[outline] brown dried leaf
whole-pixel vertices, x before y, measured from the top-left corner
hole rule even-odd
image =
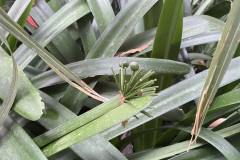
[[[121,57],[126,55],[129,54],[140,52],[144,50],[149,47],[150,44],[152,44],[153,40],[149,41],[148,43],[141,46],[137,48],[129,50],[125,52],[118,52],[114,55],[117,56]]]
[[[226,120],[228,119],[225,118],[220,118],[210,124],[208,127],[209,128],[213,128],[219,125],[225,121]]]
[[[127,123],[128,123],[129,119],[126,120],[122,122],[122,126],[124,129]]]

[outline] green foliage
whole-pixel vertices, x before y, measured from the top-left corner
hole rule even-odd
[[[17,1],[5,0],[0,2],[0,33],[1,37],[0,60],[1,67],[0,72],[0,159],[22,160],[31,159],[85,159],[112,159],[116,160],[135,159],[141,160],[160,159],[239,159],[239,130],[240,121],[239,114],[240,106],[239,95],[240,69],[239,46],[240,34],[239,30],[240,0],[231,1],[227,0],[136,0],[36,0]],[[197,110],[197,123],[200,119],[200,124],[194,127],[200,138],[198,142],[190,146],[190,151],[186,153]],[[227,119],[211,129],[207,127],[220,118]],[[40,28],[35,28],[27,19],[29,15]],[[201,109],[197,109],[197,104],[205,106]]]

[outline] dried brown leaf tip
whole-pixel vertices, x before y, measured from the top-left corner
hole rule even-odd
[[[123,52],[118,52],[114,55],[116,56],[120,56],[119,57],[125,56],[129,54],[132,54],[140,52],[144,50],[150,46],[148,45],[151,45],[153,41],[153,40],[149,41],[148,43],[141,46],[137,48],[128,50],[129,51]]]
[[[210,124],[208,127],[209,128],[213,128],[219,125],[225,121],[226,120],[228,119],[225,118],[220,118]]]
[[[189,151],[192,143],[195,142],[196,144],[196,141],[200,133],[205,117],[207,113],[207,111],[209,108],[212,102],[208,100],[207,103],[204,103],[205,97],[206,99],[207,90],[208,89],[204,90],[199,101],[198,108],[197,106],[197,111],[195,119],[195,122],[193,128],[191,132],[191,138],[188,146],[187,151]],[[207,89],[209,86],[208,84]],[[193,139],[194,136],[194,141]]]
[[[148,79],[154,74],[154,71],[149,71],[145,74],[142,77],[142,73],[143,69],[139,67],[138,63],[134,62],[130,62],[130,68],[132,72],[132,74],[129,79],[128,77],[127,79],[126,72],[127,68],[129,67],[129,63],[127,62],[120,62],[119,67],[120,67],[118,76],[116,75],[112,67],[113,76],[119,88],[120,100],[120,105],[124,103],[128,103],[132,106],[133,104],[129,101],[132,99],[137,98],[141,96],[156,96],[155,90],[156,91],[157,86],[151,86],[155,83],[156,79],[152,80]],[[122,126],[125,127],[128,121],[127,119],[126,121],[122,122]],[[149,115],[147,114],[145,113],[145,115]]]

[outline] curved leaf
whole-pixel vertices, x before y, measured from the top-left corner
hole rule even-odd
[[[191,60],[198,59],[211,60],[212,60],[212,57],[205,54],[199,53],[189,53],[189,59]]]
[[[218,97],[214,100],[209,109],[208,113],[204,122],[204,124],[209,123],[209,122],[221,117],[221,116],[231,112],[240,108],[240,100],[236,97],[239,97],[240,95],[240,89],[236,89],[236,90],[229,92]],[[175,135],[179,132],[173,129],[169,129],[161,136],[159,144],[165,144],[174,138],[173,143],[175,142],[179,142],[180,141],[188,135],[187,133],[179,134],[177,136]],[[192,110],[186,114],[186,119],[179,123],[179,125],[189,125],[193,123],[194,121],[196,110],[197,109],[194,109]]]
[[[32,34],[32,38],[33,38],[43,47],[47,45],[52,39],[74,22],[85,15],[90,12],[90,10],[85,0],[72,0],[61,8],[61,9],[47,20],[36,32]],[[25,45],[21,45],[14,53],[14,57],[15,57],[18,64],[21,69],[24,69],[29,63],[36,55],[33,51],[26,46]]]
[[[103,58],[88,60],[77,62],[67,65],[65,66],[67,67],[78,76],[82,78],[91,77],[98,75],[112,75],[111,66],[115,71],[115,73],[118,73],[117,69],[119,68],[119,62],[122,61],[131,62],[135,61],[135,62],[139,63],[140,67],[144,67],[143,73],[144,73],[149,70],[153,70],[157,74],[175,74],[179,75],[188,73],[189,72],[189,68],[186,64],[169,60],[154,59],[148,58],[140,58],[120,57],[116,57],[112,58]],[[42,74],[38,75],[32,79],[32,82],[36,88],[42,88],[47,86],[56,84],[61,83],[64,81],[56,75],[53,71],[49,71]],[[130,70],[128,68],[128,74],[130,74]],[[91,66],[88,65],[91,64]]]
[[[120,125],[117,125],[108,130],[104,131],[103,135],[105,135],[107,139],[111,139],[125,132],[157,117],[169,111],[182,105],[199,97],[205,80],[207,75],[207,73],[208,69],[190,78],[176,84],[158,93],[158,96],[154,98],[150,106],[154,107],[155,109],[148,111],[153,117],[151,118],[140,115],[138,115],[139,119],[140,120],[137,120],[133,119],[128,122],[128,124],[124,130],[122,129]],[[240,79],[240,75],[235,73],[239,72],[240,66],[240,58],[235,58],[231,63],[222,82],[220,86],[223,86],[236,80]]]
[[[144,16],[144,14],[158,1],[156,0],[132,0],[127,3],[125,7],[120,11],[112,22],[102,34],[97,41],[89,53],[86,58],[89,59],[104,57],[113,57],[113,56],[117,51],[123,42],[127,37],[132,30],[139,19]]]
[[[15,22],[1,9],[0,10],[0,22],[1,26],[7,30],[17,38],[20,40],[30,48],[33,50],[48,64],[58,75],[72,86],[78,89],[88,95],[103,102],[107,99],[101,96],[84,83],[80,78],[75,75],[67,68],[57,59],[44,48],[38,43],[25,31]],[[69,78],[70,78],[76,82],[77,83],[72,82]]]
[[[184,39],[181,41],[181,45],[180,48],[190,47],[193,46],[198,45],[205,44],[213,42],[217,42],[220,38],[221,34],[221,32],[215,31],[211,32],[210,30],[210,32],[205,34],[201,34],[188,38]],[[152,46],[151,44],[148,48],[132,56],[134,56],[134,57],[150,52],[152,50]]]
[[[176,122],[180,122],[184,120],[186,118],[185,115],[184,111],[181,109],[178,108],[174,109],[160,116],[162,119],[169,121]]]
[[[215,18],[209,16],[203,15],[199,16],[192,16],[184,17],[183,20],[183,26],[182,41],[187,40],[189,39],[190,41],[194,38],[199,36],[208,34],[212,33],[216,33],[220,34],[222,31],[224,23],[221,21]],[[136,48],[145,44],[154,39],[156,31],[156,28],[155,28],[136,35],[129,38],[124,41],[119,50],[120,51],[124,51],[129,50],[133,48]],[[185,46],[183,41],[180,47],[186,47],[186,44]],[[208,41],[204,42],[208,44]],[[149,47],[149,48],[153,49],[150,47]],[[203,43],[202,41],[201,44]]]
[[[129,159],[142,160],[148,159],[146,160],[157,160],[169,157],[176,154],[184,152],[187,150],[188,141],[184,141],[184,142],[177,143],[169,146],[163,147],[162,148],[149,150],[150,151],[140,152],[126,157]],[[237,160],[239,156],[239,152],[230,145],[230,146],[228,142],[222,138],[220,137],[227,137],[231,135],[233,135],[240,132],[240,127],[239,129],[240,124],[235,124],[237,125],[232,126],[216,132],[216,133],[210,131],[210,130],[203,128],[204,129],[204,133],[200,133],[201,137],[202,138],[207,141],[210,142],[215,145],[219,145],[218,147],[214,146],[214,147],[225,150],[224,149],[224,145],[223,145],[215,140],[219,138],[220,142],[222,140],[228,144],[225,145],[230,147],[228,149],[232,149],[232,152],[229,150],[226,151],[227,156],[228,156],[234,160]],[[207,143],[201,140],[197,143],[192,145],[191,148],[192,149],[202,146],[206,144]],[[178,126],[175,128],[189,132],[191,131],[190,129],[192,128],[188,127],[182,127]],[[217,136],[215,138],[211,139],[210,137],[214,135],[215,136]],[[236,158],[235,156],[231,155],[236,155]],[[173,128],[175,127],[174,125]]]
[[[38,93],[36,89],[31,83],[24,73],[19,68],[19,70],[18,74],[19,78],[18,90],[13,108],[15,111],[24,117],[31,120],[36,120],[40,118],[43,113],[42,110],[44,109],[44,105],[41,101],[41,98]],[[11,81],[10,79],[12,70],[13,69],[12,65],[12,61],[10,57],[1,49],[0,50],[0,58],[0,63],[2,68],[5,68],[0,70],[0,78],[1,82],[0,89],[0,97],[3,99],[5,95],[6,94]]]
[[[213,132],[208,129],[202,128],[202,130],[199,134],[199,137],[203,139],[212,145],[220,151],[227,159],[236,160],[240,157],[240,153],[226,140],[219,135]],[[182,130],[186,132],[190,132],[191,131],[191,127],[175,127]]]
[[[53,38],[51,42],[47,45],[47,49],[49,49],[50,48],[52,52],[51,52],[54,56],[60,60],[60,59],[64,58],[63,63],[65,62],[69,63],[74,62],[80,60],[84,59],[83,58],[80,48],[77,45],[75,41],[71,36],[69,32],[69,30],[65,29],[58,34],[58,35]],[[31,13],[31,16],[38,25],[39,26],[41,27],[45,21],[47,21],[50,17],[54,15],[54,11],[52,10],[48,4],[48,3],[43,0],[39,0],[34,4],[36,4],[32,9],[30,15]],[[57,48],[55,50],[51,49],[54,47],[49,47],[49,44],[52,45]],[[63,5],[61,1],[57,1],[56,3],[61,6],[61,4]],[[48,68],[43,66],[45,65],[40,65],[42,66],[38,66],[38,68]]]
[[[210,145],[207,145],[207,146],[186,152],[172,158],[169,160],[178,160],[195,159],[213,160],[215,159],[220,160],[224,160],[226,159],[217,149]],[[232,136],[227,138],[227,139],[236,149],[240,150],[239,141],[239,133]]]
[[[0,32],[0,38],[1,40],[6,46],[9,50],[11,55],[12,61],[12,80],[10,86],[8,83],[7,87],[7,91],[4,93],[5,95],[0,96],[1,97],[3,101],[2,106],[0,106],[0,129],[2,125],[7,117],[8,113],[10,110],[16,97],[18,86],[18,71],[16,62],[12,54],[11,49],[7,41],[4,36],[4,34],[2,31],[1,33],[2,29]],[[1,46],[0,49],[1,50],[2,50]]]

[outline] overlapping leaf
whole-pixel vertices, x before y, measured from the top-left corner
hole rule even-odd
[[[237,42],[240,40],[240,1],[236,0],[237,1],[234,1],[233,7],[229,13],[229,17],[224,27],[224,29],[221,37],[216,49],[211,65],[209,69],[207,78],[204,85],[198,105],[197,113],[196,114],[195,123],[191,134],[196,137],[194,141],[196,141],[205,117],[207,113],[209,107],[216,93],[226,71],[237,48],[238,44]],[[191,139],[190,144],[192,140],[193,139]]]

